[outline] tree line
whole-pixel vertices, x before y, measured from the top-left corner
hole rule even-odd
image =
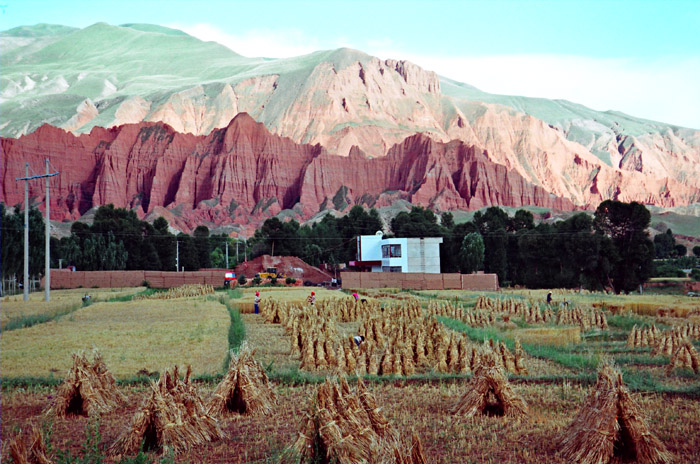
[[[653,258],[681,256],[687,251],[676,245],[672,233],[658,234],[652,242],[647,233],[651,215],[644,205],[607,200],[599,205],[593,216],[582,212],[560,221],[535,223],[532,213],[524,209],[518,210],[511,216],[498,206],[474,213],[470,221],[456,224],[452,213],[445,213],[439,218],[430,209],[415,207],[394,217],[390,223],[391,237],[441,237],[441,271],[469,273],[481,270],[497,274],[502,285],[520,285],[532,288],[610,288],[617,292],[633,291],[651,276],[654,270]],[[227,243],[229,247],[229,267],[233,267],[246,257],[253,258],[265,254],[296,256],[315,267],[323,263],[333,266],[355,260],[358,235],[371,235],[386,228],[377,210],[354,206],[346,215],[339,218],[329,214],[312,224],[301,225],[295,220],[283,221],[276,217],[267,219],[248,242],[239,242],[239,259],[232,254],[237,241],[224,235],[212,235],[206,226],[198,226],[191,235],[171,232],[167,221],[161,217],[150,223],[140,220],[134,212],[109,205],[97,208],[92,225],[76,222],[72,224],[70,236],[59,239],[51,237],[51,267],[75,265],[78,270],[176,270],[176,252],[180,267],[186,270],[226,266],[225,256]],[[23,213],[17,206],[12,214],[0,202],[2,265],[2,276],[21,275],[23,263]],[[44,271],[44,222],[40,212],[33,207],[30,211],[30,274],[38,276]]]

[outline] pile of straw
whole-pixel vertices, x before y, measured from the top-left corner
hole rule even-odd
[[[54,464],[46,455],[46,448],[41,430],[37,426],[33,425],[28,437],[29,444],[28,448],[20,434],[10,442],[9,449],[11,458],[15,464]]]
[[[165,300],[172,299],[193,297],[214,294],[215,292],[214,287],[209,284],[190,284],[177,287],[171,288],[166,292],[159,292],[149,295],[137,295],[133,297],[133,300],[142,300],[146,299],[151,300]]]
[[[557,314],[557,324],[562,325],[579,325],[583,331],[589,330],[592,328],[598,328],[604,330],[608,328],[607,318],[602,311],[585,308],[575,307],[570,309],[560,309]]]
[[[166,370],[157,383],[151,382],[151,393],[142,403],[133,418],[130,425],[113,445],[111,451],[121,454],[132,454],[138,452],[142,444],[146,450],[155,450],[178,453],[207,442],[222,439],[224,434],[216,420],[207,412],[204,404],[195,387],[190,381],[191,369],[188,367],[184,380],[180,380],[177,365],[171,373]]]
[[[632,348],[654,346],[657,344],[661,335],[661,331],[654,325],[641,329],[637,328],[636,323],[628,336],[626,346]]]
[[[598,380],[576,417],[560,437],[562,456],[569,462],[584,464],[602,464],[624,462],[634,462],[642,464],[663,464],[672,462],[672,456],[661,442],[650,432],[639,407],[631,397],[628,390],[624,386],[621,373],[607,360],[601,364],[598,373]]]
[[[678,344],[670,359],[670,362],[666,370],[669,376],[675,368],[685,368],[693,370],[696,374],[700,372],[700,356],[695,348],[689,340],[686,339]]]
[[[344,377],[339,382],[329,379],[319,387],[302,422],[299,435],[292,448],[298,456],[298,462],[307,461],[325,463],[336,462],[342,464],[373,463],[422,464],[426,462],[420,441],[414,432],[411,444],[405,444],[383,415],[374,397],[361,380],[358,381],[357,391],[352,392]]]
[[[453,414],[462,414],[466,417],[471,417],[480,414],[491,416],[504,416],[515,417],[524,416],[527,412],[527,403],[514,392],[503,371],[496,363],[492,357],[485,356],[480,364],[476,367],[473,377],[467,387],[467,391],[456,403],[452,410]]]
[[[225,377],[218,385],[208,403],[207,408],[208,414],[215,416],[232,413],[247,414],[259,413],[267,414],[271,412],[276,399],[274,392],[262,365],[254,359],[254,350],[252,352],[245,341],[241,346],[238,356],[232,352],[228,371]]]
[[[73,354],[73,364],[64,381],[59,387],[56,395],[56,399],[52,409],[59,418],[73,415],[84,416],[91,416],[95,414],[107,412],[124,404],[125,398],[117,388],[115,379],[104,363],[100,354],[97,350],[93,350],[93,359],[92,363],[87,359],[87,355],[82,351]]]

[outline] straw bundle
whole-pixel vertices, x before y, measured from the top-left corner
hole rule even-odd
[[[93,362],[89,362],[85,353],[81,351],[73,354],[73,364],[64,381],[59,387],[56,395],[56,399],[53,410],[59,418],[72,415],[91,416],[97,413],[107,412],[122,405],[125,401],[125,397],[118,391],[115,379],[104,363],[99,352],[95,349],[93,353]]]
[[[29,433],[28,440],[30,444],[28,449],[20,434],[10,442],[9,448],[10,456],[15,464],[53,464],[53,462],[47,457],[43,434],[38,426],[33,425]]]
[[[328,379],[319,387],[302,422],[299,435],[292,448],[297,453],[296,462],[314,462],[327,463],[336,462],[342,464],[369,463],[374,464],[384,463],[421,464],[426,462],[420,441],[414,432],[410,446],[405,445],[399,438],[377,405],[376,399],[360,379],[355,393],[351,390],[344,377],[339,381]]]
[[[527,405],[524,400],[515,393],[509,383],[502,369],[498,367],[493,363],[484,362],[476,367],[474,375],[469,384],[466,392],[454,406],[452,412],[456,414],[463,414],[466,418],[481,414],[492,416],[505,416],[516,417],[525,415],[527,411]]]
[[[669,365],[667,367],[667,374],[670,375],[674,368],[687,368],[693,370],[696,374],[700,372],[700,356],[695,348],[689,340],[686,339],[678,344],[678,345],[671,357]]]
[[[216,419],[209,414],[195,387],[190,381],[191,370],[188,366],[184,380],[180,380],[177,365],[172,372],[166,371],[157,382],[150,382],[151,393],[142,403],[132,420],[131,424],[111,447],[111,451],[121,454],[138,452],[142,444],[146,450],[160,450],[164,453],[171,451],[178,453],[207,442],[221,439],[225,436]]]
[[[621,374],[609,361],[604,361],[599,369],[597,382],[578,414],[561,436],[561,454],[567,461],[585,464],[602,464],[622,462],[636,462],[642,464],[662,464],[672,462],[672,456],[658,439],[651,434],[642,416],[641,411],[624,386]]]
[[[147,299],[154,300],[175,299],[207,295],[215,293],[214,286],[207,284],[189,284],[174,288],[170,288],[167,292],[157,292],[151,295],[137,295],[133,297],[133,300],[145,300]]]
[[[223,415],[228,413],[251,414],[259,412],[265,414],[270,413],[276,398],[262,365],[254,359],[254,350],[252,352],[245,341],[241,347],[238,355],[232,352],[228,371],[223,380],[219,383],[207,405],[207,413],[213,416]]]

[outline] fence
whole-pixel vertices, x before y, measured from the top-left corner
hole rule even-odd
[[[155,288],[170,288],[188,284],[209,284],[216,287],[223,286],[226,269],[208,269],[203,271],[177,272],[145,271],[85,271],[51,270],[51,289],[87,288],[110,288],[133,287],[145,285]]]
[[[368,288],[399,288],[404,289],[427,290],[457,289],[483,291],[498,291],[498,279],[496,274],[444,274],[422,273],[392,273],[370,272],[346,272],[341,272],[343,288],[357,289]]]

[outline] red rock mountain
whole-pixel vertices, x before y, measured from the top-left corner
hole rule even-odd
[[[136,208],[142,218],[153,211],[163,214],[165,207],[180,228],[191,229],[203,222],[217,225],[233,223],[257,225],[266,218],[283,210],[293,210],[299,219],[307,219],[326,208],[343,209],[349,205],[385,206],[399,199],[441,210],[473,209],[489,205],[523,206],[530,205],[561,209],[575,208],[570,200],[552,195],[541,187],[533,185],[516,172],[494,162],[480,149],[460,141],[440,143],[423,134],[417,134],[390,148],[386,157],[371,159],[355,147],[347,157],[332,155],[319,145],[297,144],[288,138],[275,135],[242,112],[225,128],[215,130],[205,137],[178,133],[164,123],[127,124],[109,129],[95,128],[88,134],[78,136],[46,124],[27,136],[2,139],[2,195],[6,204],[13,205],[23,201],[23,190],[14,179],[22,176],[25,160],[36,168],[47,157],[60,175],[51,179],[51,217],[57,220],[75,220],[94,206],[111,203],[118,207]],[[30,186],[33,202],[44,202],[44,183],[36,181]]]

